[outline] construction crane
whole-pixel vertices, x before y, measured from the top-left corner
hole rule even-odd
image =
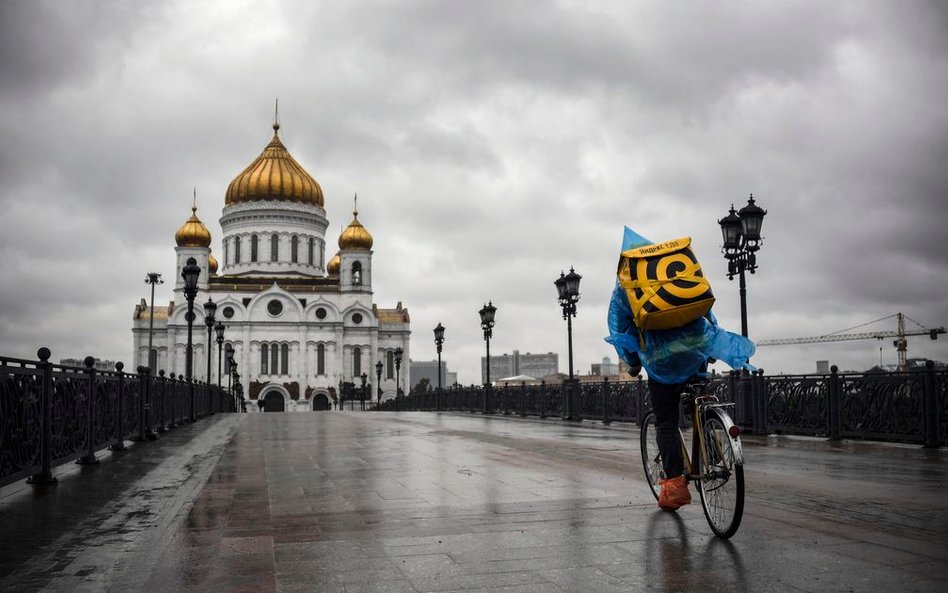
[[[800,344],[868,339],[879,339],[896,338],[893,343],[898,352],[898,369],[902,371],[907,369],[907,336],[928,335],[932,340],[936,340],[939,334],[946,334],[945,327],[928,328],[901,313],[899,313],[874,321],[821,336],[763,340],[757,342],[757,346],[766,346]],[[898,331],[879,331],[856,333],[843,333],[896,317],[898,321]],[[919,329],[906,330],[905,325],[906,319],[919,326]]]

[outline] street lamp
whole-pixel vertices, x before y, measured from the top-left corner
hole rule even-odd
[[[382,392],[381,381],[381,377],[383,368],[383,364],[380,359],[375,366],[377,377],[377,410],[379,410],[381,405],[381,398]]]
[[[393,354],[396,373],[396,382],[395,405],[395,411],[398,412],[398,404],[400,387],[400,369],[403,353],[403,349],[399,347],[394,350]]]
[[[444,340],[444,332],[445,330],[440,321],[434,330],[434,336],[438,358],[437,374],[438,376],[438,390],[436,394],[436,407],[437,411],[441,411],[442,373],[441,359],[442,347]]]
[[[484,392],[483,409],[483,413],[488,413],[490,408],[490,391],[491,387],[490,374],[490,352],[489,345],[493,327],[496,310],[491,301],[478,311],[481,319],[481,324],[486,345],[486,380]]]
[[[156,373],[157,360],[157,356],[155,356],[156,361],[152,362],[153,342],[154,308],[154,301],[155,285],[164,283],[160,273],[149,272],[146,276],[145,283],[151,285],[151,305],[149,319],[148,354],[148,366],[152,374]]]
[[[361,411],[365,411],[365,400],[367,380],[367,375],[364,371],[360,376],[361,380],[360,405]]]
[[[214,327],[216,334],[216,340],[218,347],[218,387],[222,389],[222,365],[223,359],[222,352],[225,330],[225,325],[219,320]]]
[[[201,270],[197,265],[196,259],[192,257],[187,260],[182,272],[184,283],[184,294],[187,301],[188,309],[185,317],[188,327],[186,353],[186,373],[189,386],[190,410],[190,422],[196,421],[195,412],[193,369],[193,346],[192,337],[193,323],[195,319],[194,308],[194,300],[197,294],[197,283]]]
[[[208,412],[213,415],[212,394],[211,370],[212,356],[212,347],[214,326],[216,321],[215,316],[217,306],[209,296],[208,301],[204,304],[205,318],[205,324],[207,328],[207,362],[206,381],[208,388],[207,392],[208,396]]]
[[[724,243],[722,251],[728,262],[728,278],[732,281],[735,275],[739,275],[739,285],[740,295],[742,336],[748,337],[746,303],[746,291],[745,270],[753,274],[757,268],[755,252],[759,249],[762,241],[760,233],[763,219],[767,212],[758,206],[751,194],[747,205],[736,212],[733,205],[726,217],[718,221],[722,231]]]
[[[568,332],[568,354],[569,384],[567,394],[567,420],[574,420],[579,419],[576,412],[574,368],[573,363],[572,330],[571,319],[577,315],[577,303],[580,298],[579,289],[581,275],[577,274],[572,266],[568,275],[561,272],[560,277],[554,281],[558,294],[559,303],[562,307],[563,317],[567,322]]]

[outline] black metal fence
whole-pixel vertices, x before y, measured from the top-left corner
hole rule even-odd
[[[36,361],[0,357],[0,486],[25,478],[36,484],[55,482],[51,468],[74,459],[81,464],[97,463],[96,452],[108,447],[113,450],[124,450],[126,440],[140,441],[157,439],[159,434],[181,424],[218,412],[235,412],[234,399],[219,387],[168,376],[162,371],[156,376],[150,375],[148,367],[139,367],[136,374],[124,373],[122,363],[117,363],[115,372],[95,369],[92,356],[85,359],[85,368],[56,365],[49,362],[50,350],[41,347]]]
[[[948,371],[936,370],[930,361],[924,370],[888,373],[840,374],[835,366],[830,374],[765,376],[761,373],[733,373],[712,378],[711,387],[722,401],[735,403],[734,418],[746,431],[761,434],[786,434],[907,442],[936,447],[948,444]],[[398,399],[397,410],[450,410],[528,416],[599,420],[606,423],[614,421],[638,423],[649,408],[648,384],[644,381],[612,382],[606,380],[599,383],[573,383],[567,383],[495,386],[488,389],[478,386],[452,388],[412,393]],[[378,409],[396,411],[396,402],[388,399]]]

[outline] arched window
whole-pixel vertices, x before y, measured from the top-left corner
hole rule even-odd
[[[386,377],[388,379],[394,379],[394,356],[393,351],[388,351],[386,355],[386,368],[387,366]]]
[[[298,236],[294,235],[291,239],[291,263],[298,263],[298,250],[299,240]]]
[[[234,245],[235,255],[234,253],[235,260],[234,260],[236,264],[239,264],[241,260],[241,236],[236,236],[234,240]]]
[[[223,247],[223,253],[224,257],[223,262],[225,266],[229,263],[228,257],[229,253],[228,246],[228,242],[224,240]]]
[[[279,249],[279,240],[278,235],[274,233],[271,236],[271,256],[270,261],[274,262],[278,261]]]
[[[283,344],[281,347],[281,375],[289,375],[288,367],[289,357],[289,348],[288,344]]]
[[[270,374],[268,372],[268,344],[264,343],[265,344],[261,344],[261,374],[264,375]]]
[[[352,285],[360,285],[362,282],[362,267],[361,262],[353,262],[352,271]]]
[[[308,263],[310,266],[314,265],[315,242],[314,238],[310,237],[308,241]]]
[[[324,344],[319,344],[317,347],[317,375],[325,375],[325,348]]]
[[[251,247],[250,262],[258,262],[258,235],[254,233],[251,237]]]
[[[361,365],[361,348],[354,348],[353,353],[353,378],[358,377],[362,374]]]
[[[272,374],[277,374],[279,369],[279,349],[277,344],[272,344],[270,348],[270,370]]]

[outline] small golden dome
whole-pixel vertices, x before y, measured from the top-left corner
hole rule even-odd
[[[262,153],[229,184],[225,197],[225,205],[249,201],[270,200],[306,203],[322,207],[324,203],[323,193],[320,186],[289,153],[278,137],[279,123],[273,123],[274,136]]]
[[[340,236],[338,242],[340,249],[371,249],[373,243],[373,239],[371,235],[357,219],[358,212],[354,211],[354,216],[353,220]]]
[[[340,254],[337,252],[330,260],[327,265],[326,269],[329,276],[339,276],[341,264]]]
[[[213,254],[209,254],[208,265],[210,275],[217,275],[219,265],[217,260]]]
[[[193,206],[191,216],[175,234],[176,244],[181,247],[209,247],[211,243],[211,234],[196,215],[196,206]]]

